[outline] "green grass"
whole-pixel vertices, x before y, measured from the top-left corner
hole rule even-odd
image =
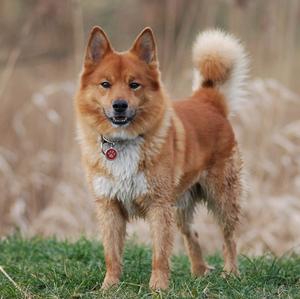
[[[184,256],[173,256],[172,263],[171,283],[169,291],[160,293],[151,292],[148,288],[148,283],[150,275],[151,255],[151,249],[127,243],[124,257],[124,270],[120,285],[114,289],[104,293],[99,290],[105,273],[105,266],[103,262],[103,248],[99,242],[82,239],[75,243],[61,242],[51,239],[45,239],[35,238],[27,241],[18,236],[14,236],[0,241],[0,265],[16,284],[20,287],[21,291],[0,271],[0,298],[23,298],[25,293],[33,298],[169,298],[294,298],[300,298],[300,257],[296,255],[288,255],[278,258],[268,255],[255,258],[249,258],[245,256],[240,256],[239,261],[241,277],[230,276],[222,279],[222,260],[219,255],[207,256],[207,261],[217,269],[204,278],[194,278],[190,277],[188,259]]]

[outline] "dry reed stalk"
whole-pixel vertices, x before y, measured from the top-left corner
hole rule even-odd
[[[75,73],[79,73],[81,66],[83,54],[82,55],[84,48],[84,34],[83,19],[83,15],[82,11],[81,2],[80,0],[72,0],[73,14],[73,27],[74,41],[74,45],[75,67]]]
[[[28,293],[21,289],[19,285],[15,282],[3,268],[4,267],[0,266],[0,272],[2,272],[2,273],[14,286],[24,297],[25,298],[31,299],[32,298]]]
[[[18,59],[24,46],[25,45],[33,25],[37,17],[37,5],[35,9],[31,12],[22,28],[18,39],[18,43],[15,46],[11,51],[7,60],[6,66],[5,66],[0,83],[0,99],[2,99],[4,93],[9,81],[10,80],[12,75]]]

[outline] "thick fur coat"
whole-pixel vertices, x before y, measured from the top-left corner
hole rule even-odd
[[[169,258],[171,254],[174,228],[177,227],[182,233],[191,264],[191,273],[197,276],[205,274],[210,268],[203,260],[197,234],[190,229],[196,204],[203,201],[216,217],[224,236],[224,271],[237,273],[236,246],[234,234],[239,221],[240,208],[239,203],[242,190],[240,174],[241,164],[237,143],[228,117],[242,96],[244,80],[247,72],[247,60],[242,46],[234,37],[217,30],[204,32],[198,36],[193,48],[193,57],[195,70],[194,93],[189,97],[175,102],[171,101],[165,92],[160,77],[154,35],[148,27],[138,36],[130,50],[120,53],[113,49],[104,31],[98,27],[94,27],[90,34],[78,91],[75,102],[78,132],[82,153],[82,158],[90,190],[93,194],[96,202],[105,254],[107,272],[101,288],[105,289],[119,282],[122,262],[122,253],[126,231],[126,224],[132,217],[143,217],[148,221],[151,229],[153,242],[152,272],[150,283],[151,289],[167,289],[169,282]],[[108,150],[113,150],[114,159],[109,159],[107,155]]]

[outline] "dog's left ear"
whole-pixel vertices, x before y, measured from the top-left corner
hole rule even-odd
[[[133,44],[133,45],[130,51],[134,53],[142,60],[149,64],[156,62],[157,58],[156,48],[156,44],[153,32],[151,28],[147,27],[138,35],[138,36]]]

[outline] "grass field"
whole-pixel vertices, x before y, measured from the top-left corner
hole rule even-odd
[[[218,254],[207,257],[207,261],[217,269],[204,278],[197,279],[190,277],[188,259],[184,256],[173,256],[172,263],[171,285],[169,291],[161,293],[151,292],[148,288],[148,282],[150,274],[151,254],[150,249],[128,243],[124,255],[124,272],[119,286],[105,293],[99,290],[105,271],[105,267],[103,263],[103,248],[99,242],[81,239],[75,243],[62,242],[51,239],[42,239],[36,238],[27,241],[16,236],[0,240],[0,298],[123,298],[275,298],[300,298],[300,256],[294,255],[288,255],[278,258],[269,255],[253,258],[239,256],[240,270],[241,274],[239,278],[232,276],[222,279],[222,260]]]

